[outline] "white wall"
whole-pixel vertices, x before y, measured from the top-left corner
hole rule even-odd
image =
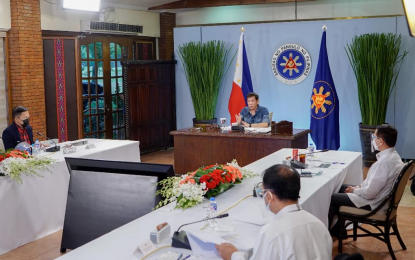
[[[0,31],[6,31],[10,29],[11,27],[10,7],[10,0],[0,0]]]
[[[50,4],[44,1],[41,1],[41,30],[68,31],[73,31],[80,32],[80,20],[98,20],[98,13],[69,10],[63,10],[61,5],[56,5]],[[141,11],[124,9],[114,9],[118,17],[115,21],[123,24],[140,25],[144,27],[141,36],[156,37],[160,37],[160,17],[159,13]],[[111,21],[115,18],[112,13],[107,21]]]
[[[225,23],[236,23],[263,21],[295,20],[295,10],[294,3],[280,3],[278,4],[264,4],[235,6],[204,8],[177,13],[176,20],[176,26]],[[346,17],[377,16],[392,15],[404,15],[404,12],[401,0],[317,0],[319,1],[302,2],[298,2],[297,9],[297,19],[320,19]]]

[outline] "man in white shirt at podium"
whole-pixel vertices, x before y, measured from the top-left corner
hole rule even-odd
[[[302,209],[298,202],[300,187],[300,177],[298,172],[294,169],[285,165],[274,165],[267,169],[263,174],[263,190],[258,193],[263,197],[264,202],[267,209],[275,214],[274,220],[262,227],[256,242],[251,260],[278,259],[284,260],[289,259],[313,259],[332,259],[332,239],[326,227],[319,219]],[[245,259],[244,253],[237,250],[236,247],[228,243],[215,246],[222,259],[241,260]]]

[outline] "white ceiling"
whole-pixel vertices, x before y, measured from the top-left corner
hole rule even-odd
[[[179,0],[102,0],[103,3],[108,4],[112,4],[129,6],[139,8],[147,8],[164,4],[177,1]]]

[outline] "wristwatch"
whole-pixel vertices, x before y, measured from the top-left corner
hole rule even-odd
[[[252,124],[249,124],[249,126],[250,128]]]

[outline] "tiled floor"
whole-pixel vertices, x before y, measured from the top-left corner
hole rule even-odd
[[[392,247],[398,260],[415,260],[415,197],[411,193],[408,185],[405,191],[398,210],[398,227],[402,238],[408,250],[402,250],[396,237],[392,237]],[[62,231],[60,231],[20,247],[0,256],[0,260],[49,260],[54,259],[61,255],[59,251],[60,247]],[[351,253],[358,252],[362,254],[366,260],[391,259],[386,245],[375,238],[366,237],[364,238],[358,238],[356,242],[351,239],[344,241],[343,250],[344,253]],[[173,148],[147,155],[141,156],[142,162],[153,163],[170,164],[174,164],[174,153]],[[338,243],[336,239],[333,243],[333,256],[337,255],[337,249]],[[364,176],[366,176],[368,168],[364,168]],[[369,226],[364,227],[370,230],[375,230]]]

